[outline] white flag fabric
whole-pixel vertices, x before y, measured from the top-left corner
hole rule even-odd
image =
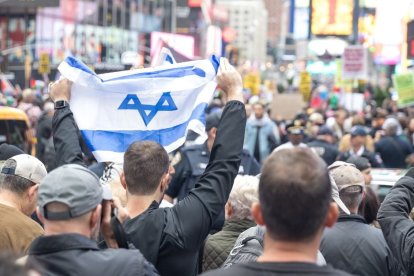
[[[194,61],[176,64],[165,65],[153,68],[123,71],[97,75],[84,64],[73,57],[69,57],[57,67],[63,76],[73,82],[71,93],[70,106],[80,130],[88,145],[98,162],[111,162],[122,163],[124,153],[130,144],[139,140],[151,140],[159,143],[169,152],[175,150],[185,142],[187,131],[190,129],[200,134],[204,132],[205,116],[204,112],[213,95],[216,85],[215,79],[219,65],[218,59],[214,56],[207,60]]]
[[[169,64],[175,64],[176,62],[170,50],[164,47],[162,47],[160,51],[156,56],[157,56],[154,60],[153,64],[151,64],[152,67]]]

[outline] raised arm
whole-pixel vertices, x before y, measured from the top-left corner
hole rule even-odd
[[[414,222],[409,219],[409,215],[414,205],[414,169],[411,169],[408,173],[397,182],[386,197],[379,210],[377,218],[381,226],[382,231],[391,251],[400,264],[407,275],[413,275],[414,271]]]
[[[224,109],[213,146],[208,166],[193,190],[191,190],[188,196],[172,208],[165,211],[170,213],[175,224],[171,224],[175,229],[170,230],[181,234],[180,240],[186,249],[197,249],[208,234],[213,223],[223,209],[233,185],[234,180],[238,172],[241,159],[246,121],[246,114],[243,102],[241,76],[226,60],[222,60],[217,78],[219,85],[225,92],[228,101]]]
[[[80,144],[80,133],[69,106],[64,106],[66,107],[56,109],[55,112],[52,123],[53,135],[53,140],[56,153],[56,165],[59,166],[66,164],[77,164],[85,166],[82,156],[82,152]],[[55,103],[59,101],[64,101],[68,103],[70,99],[71,82],[65,78],[56,82],[49,87],[50,96]]]

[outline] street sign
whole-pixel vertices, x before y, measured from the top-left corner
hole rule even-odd
[[[365,80],[368,79],[368,54],[367,49],[363,46],[347,46],[344,50],[342,57],[342,79],[346,80],[349,79]]]
[[[41,53],[39,59],[39,63],[38,72],[41,74],[48,74],[50,71],[50,61],[49,54],[47,53]]]
[[[250,89],[252,95],[258,95],[260,92],[260,84],[261,80],[260,79],[260,75],[257,73],[253,73],[253,72],[246,75],[243,80],[245,90],[246,89]]]
[[[398,94],[398,99],[397,103],[398,107],[405,107],[414,105],[414,75],[411,71],[411,73],[407,73],[395,75],[393,76],[393,80],[394,86]]]
[[[302,95],[305,102],[309,102],[310,100],[311,95],[312,81],[311,77],[309,73],[305,71],[300,73],[299,87],[299,91]]]

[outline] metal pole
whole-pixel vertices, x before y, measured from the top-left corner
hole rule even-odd
[[[171,31],[174,35],[176,32],[176,13],[177,3],[176,1],[178,0],[171,0],[172,4],[171,19]]]

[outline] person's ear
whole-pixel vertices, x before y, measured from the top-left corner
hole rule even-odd
[[[100,223],[102,209],[102,205],[100,204],[98,204],[96,208],[92,211],[89,224],[90,228],[91,229],[95,229],[98,225],[99,221]]]
[[[36,207],[36,214],[39,220],[43,225],[45,220],[41,212],[40,211],[39,207]]]
[[[170,177],[169,173],[167,173],[161,178],[160,187],[160,193],[163,194],[164,194],[168,187],[170,180],[171,180]]]
[[[324,226],[329,228],[333,227],[337,220],[339,216],[339,211],[338,206],[335,202],[331,202],[328,208],[328,211],[325,220],[325,224]]]
[[[232,207],[228,201],[225,206],[225,211],[226,219],[231,217],[233,213],[233,211]]]
[[[264,221],[262,212],[261,208],[260,203],[257,202],[252,204],[251,211],[252,216],[258,225],[262,226],[265,225],[265,221]]]
[[[27,192],[27,195],[30,201],[31,201],[37,198],[38,188],[39,190],[39,184],[36,184],[30,187],[29,188]]]
[[[120,181],[122,186],[126,191],[127,189],[126,180],[124,172],[122,171],[120,174]]]

